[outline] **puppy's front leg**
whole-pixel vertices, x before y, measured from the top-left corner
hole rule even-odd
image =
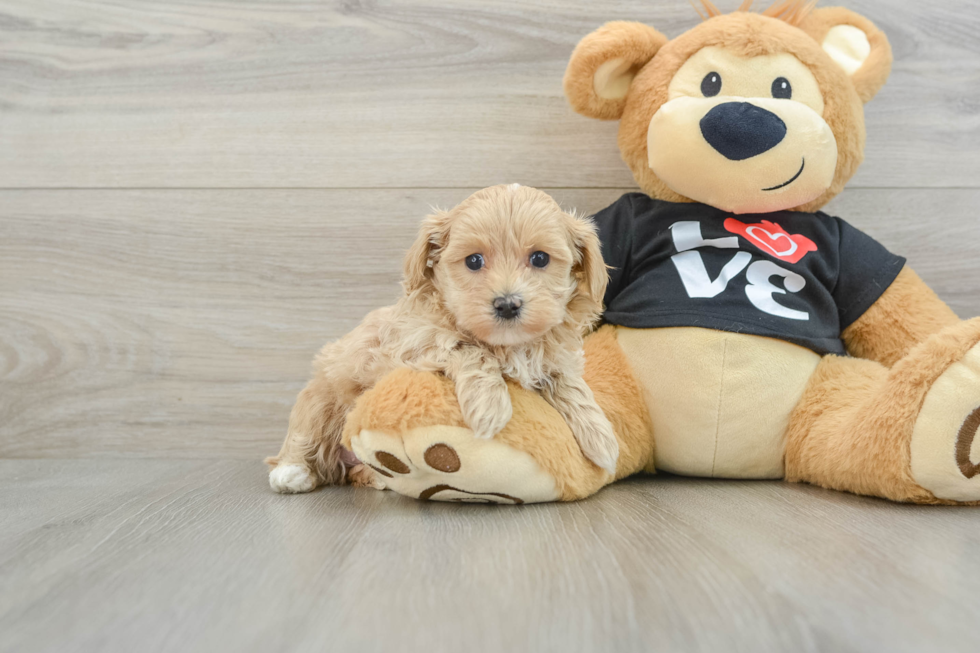
[[[544,387],[542,394],[546,401],[558,410],[565,420],[586,457],[600,467],[614,475],[619,454],[619,444],[611,424],[595,400],[592,390],[581,377],[575,376],[559,375],[553,378],[553,383]]]
[[[462,350],[447,374],[455,381],[456,392],[464,420],[478,438],[488,439],[494,437],[511,420],[512,408],[509,392],[498,362],[482,352]]]

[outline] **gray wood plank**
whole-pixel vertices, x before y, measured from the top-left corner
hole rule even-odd
[[[121,3],[101,0],[0,1],[0,187],[470,187],[512,181],[541,186],[616,187],[633,184],[615,146],[615,124],[590,121],[573,114],[562,97],[560,77],[576,40],[608,19],[641,19],[674,36],[699,20],[685,0],[634,0],[598,4],[590,0],[513,2],[403,0],[309,3],[301,0],[224,2],[203,0],[164,5],[148,0]],[[870,106],[867,160],[853,187],[977,187],[980,176],[980,15],[973,0],[951,0],[929,4],[908,0],[853,0],[846,5],[871,17],[890,35],[897,59],[891,82]]]
[[[974,593],[980,578],[980,510],[902,505],[776,482],[745,482],[643,477],[619,483],[587,501],[568,505],[500,507],[422,503],[389,493],[334,488],[303,496],[274,496],[258,463],[227,461],[4,461],[0,466],[0,651],[291,651],[621,651],[972,651],[979,610]]]
[[[471,190],[422,190],[226,191],[5,191],[0,199],[0,457],[70,457],[147,456],[256,458],[276,451],[293,400],[306,379],[312,354],[325,342],[348,332],[369,309],[391,302],[397,296],[401,257],[429,205],[452,206]],[[853,190],[829,207],[908,257],[912,265],[964,318],[980,314],[980,263],[976,256],[975,209],[980,203],[980,190]],[[551,191],[567,206],[591,213],[615,200],[622,190],[558,190]]]

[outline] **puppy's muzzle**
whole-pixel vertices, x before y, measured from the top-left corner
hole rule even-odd
[[[493,301],[493,307],[497,317],[504,320],[509,320],[517,318],[520,313],[522,305],[522,301],[520,297],[516,295],[506,295],[496,297]]]

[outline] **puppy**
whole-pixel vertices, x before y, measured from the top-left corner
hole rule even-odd
[[[352,483],[384,488],[380,478],[339,444],[345,418],[357,397],[395,367],[442,373],[453,380],[464,420],[478,438],[491,438],[510,421],[512,409],[505,377],[539,393],[563,415],[586,457],[613,474],[620,450],[611,425],[596,403],[592,391],[583,380],[583,336],[598,319],[608,277],[592,222],[563,212],[551,197],[535,189],[514,184],[480,190],[455,208],[426,217],[405,261],[402,298],[394,305],[371,312],[354,331],[323,348],[314,360],[314,377],[300,394],[291,414],[286,439],[279,454],[271,459],[270,486],[279,493],[307,492],[322,484]]]

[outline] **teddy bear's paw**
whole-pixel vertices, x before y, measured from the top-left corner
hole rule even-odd
[[[351,438],[351,447],[357,458],[380,475],[385,486],[400,494],[424,500],[513,504],[553,501],[560,497],[554,478],[527,453],[511,447],[500,439],[477,439],[469,428],[438,425],[410,429],[398,434],[364,429]]]
[[[269,472],[269,482],[272,489],[277,492],[286,494],[311,492],[316,486],[316,480],[313,474],[305,465],[297,464],[279,464]]]
[[[980,501],[980,395],[980,343],[968,351],[962,359],[948,368],[935,382],[926,396],[913,430],[910,449],[911,457],[911,471],[915,482],[941,499],[963,502]]]

